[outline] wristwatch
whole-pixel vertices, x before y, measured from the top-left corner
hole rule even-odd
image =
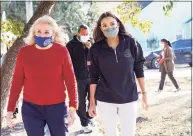
[[[77,109],[72,106],[70,106],[69,109],[71,110],[75,110]]]

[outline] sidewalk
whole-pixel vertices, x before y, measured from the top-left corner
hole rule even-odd
[[[186,136],[185,132],[186,133],[190,133],[189,127],[191,123],[189,119],[191,115],[190,114],[189,116],[191,103],[190,104],[191,98],[191,91],[185,90],[186,91],[181,91],[176,93],[172,92],[165,92],[157,93],[153,92],[147,93],[148,100],[149,106],[150,107],[148,112],[141,109],[141,95],[139,95],[138,108],[137,131],[137,132],[136,136],[147,136],[147,134],[154,135],[158,133],[159,132],[163,132],[157,136],[169,135],[175,133],[180,135],[181,133],[185,135],[182,136]],[[79,118],[77,117],[74,125],[68,130],[72,133],[70,133],[69,136],[104,136],[102,127],[98,117],[95,118],[95,126],[96,126],[91,134],[82,134]],[[20,112],[16,121],[17,125],[16,125],[15,129],[11,130],[13,134],[9,135],[10,129],[9,131],[7,127],[3,128],[1,132],[1,136],[27,136],[23,127],[23,125],[21,117]],[[176,131],[174,133],[173,130],[175,127]],[[171,126],[170,124],[176,124]],[[181,124],[182,122],[186,124]],[[183,130],[186,129],[186,131]]]

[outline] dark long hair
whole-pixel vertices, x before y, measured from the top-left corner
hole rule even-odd
[[[167,45],[171,47],[172,47],[171,43],[169,43],[171,42],[165,39],[161,39],[161,42],[163,42]]]
[[[102,19],[106,18],[107,17],[111,17],[115,19],[116,19],[116,20],[119,24],[119,33],[117,34],[122,35],[128,35],[128,33],[127,33],[123,24],[120,20],[121,19],[119,19],[112,13],[108,11],[108,12],[103,13],[99,18],[97,22],[96,26],[93,33],[93,37],[95,41],[96,42],[101,40],[105,38],[104,34],[103,33],[100,28]]]

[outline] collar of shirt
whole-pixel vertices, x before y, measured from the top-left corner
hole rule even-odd
[[[119,38],[119,44],[118,44],[117,48],[121,47],[119,45],[123,45],[126,41],[125,37],[123,35],[119,35],[120,40]],[[112,49],[112,48],[108,46],[108,44],[106,40],[106,38],[102,40],[102,48],[107,48]]]

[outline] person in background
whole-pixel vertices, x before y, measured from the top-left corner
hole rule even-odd
[[[37,19],[31,27],[28,36],[24,39],[26,46],[20,49],[17,57],[16,64],[11,87],[7,110],[7,121],[10,127],[13,127],[12,117],[16,106],[16,102],[17,102],[22,89],[23,88],[22,119],[23,119],[24,127],[26,131],[28,136],[44,136],[44,128],[46,124],[47,124],[52,136],[66,136],[66,127],[64,122],[65,106],[66,95],[65,92],[68,91],[70,110],[68,116],[69,124],[73,124],[75,117],[75,112],[78,107],[77,92],[77,85],[71,60],[68,50],[65,46],[65,42],[63,36],[63,32],[52,17],[46,15]]]
[[[98,20],[97,25],[94,31],[94,38],[95,42],[90,50],[90,56],[88,61],[90,61],[89,69],[90,75],[90,104],[89,113],[92,117],[96,116],[96,99],[99,116],[101,120],[104,127],[105,136],[117,136],[116,132],[116,128],[117,114],[120,122],[121,132],[121,136],[135,136],[136,123],[137,113],[137,106],[138,94],[136,82],[134,77],[136,76],[142,92],[142,103],[145,109],[148,109],[146,93],[145,89],[143,65],[145,60],[143,56],[143,52],[141,47],[139,43],[135,41],[132,37],[127,34],[125,29],[122,23],[113,13],[109,12],[105,12],[100,16]]]
[[[172,47],[170,42],[169,41],[165,39],[161,39],[161,44],[163,48],[163,49],[159,55],[158,54],[154,54],[154,56],[158,59],[159,59],[160,68],[159,70],[161,73],[161,78],[159,88],[157,92],[161,92],[163,90],[166,74],[167,74],[170,79],[175,87],[176,88],[175,92],[177,92],[181,90],[179,87],[179,86],[176,80],[173,75],[174,67],[175,67],[174,64],[174,59],[175,55],[173,51],[172,52]]]
[[[89,40],[89,30],[88,26],[84,25],[80,25],[78,29],[78,33],[74,36],[72,40],[67,43],[67,47],[69,51],[72,61],[75,72],[76,77],[78,86],[79,105],[79,107],[77,111],[77,115],[79,116],[82,127],[83,127],[84,133],[91,133],[92,131],[90,124],[93,125],[93,121],[90,119],[93,119],[89,116],[88,111],[87,104],[87,97],[89,101],[89,97],[90,90],[89,81],[89,74],[87,64],[87,57],[89,50],[91,46],[91,42]]]

